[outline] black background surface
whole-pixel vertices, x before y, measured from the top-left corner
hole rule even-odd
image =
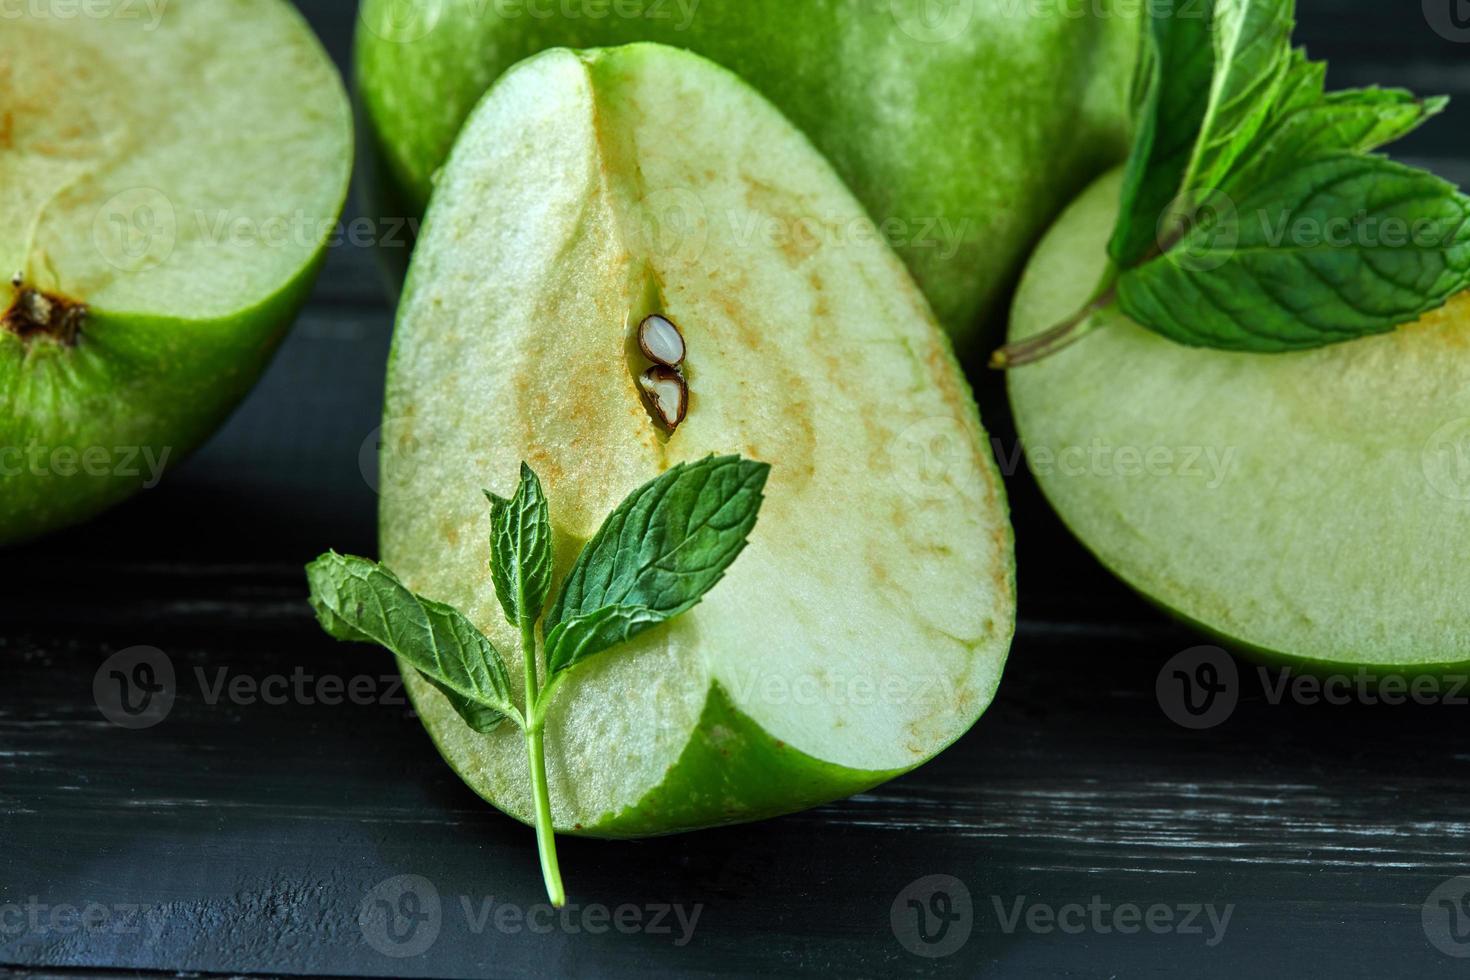
[[[530,832],[477,800],[442,762],[405,704],[210,703],[203,677],[391,674],[391,660],[323,638],[304,603],[301,565],[326,547],[372,555],[376,499],[368,481],[392,316],[370,251],[335,248],[313,299],[263,381],[226,427],[161,485],[91,524],[3,555],[0,584],[0,904],[137,906],[149,925],[115,919],[121,929],[0,929],[0,964],[74,971],[444,977],[663,973],[1030,976],[1465,975],[1470,964],[1431,945],[1422,918],[1425,901],[1439,884],[1470,871],[1470,707],[1271,704],[1253,665],[1241,662],[1241,703],[1223,725],[1200,732],[1175,725],[1158,706],[1154,681],[1167,658],[1201,641],[1111,580],[1061,529],[1023,471],[1010,479],[1019,545],[1022,621],[999,699],[972,732],[931,765],[866,795],[764,824],[632,844],[563,840],[562,858],[573,902],[702,905],[692,941],[657,933],[475,930],[460,904],[533,907],[543,900]],[[1447,39],[1432,31],[1426,11],[1463,0],[1303,1],[1299,39],[1332,62],[1334,86],[1382,83],[1459,96],[1451,111],[1395,151],[1470,187],[1470,27]],[[994,905],[1088,903],[1234,906],[1223,942],[1196,935],[1001,928]],[[165,650],[179,674],[179,697],[165,723],[136,733],[107,723],[91,698],[92,676],[109,654],[141,643]],[[953,955],[929,960],[908,952],[890,924],[890,908],[912,881],[937,873],[963,880],[974,900],[972,935]],[[441,934],[423,955],[394,959],[372,948],[356,918],[372,887],[402,873],[424,876],[442,899]],[[354,14],[343,0],[301,3],[344,67]],[[1004,454],[1011,451],[997,377],[976,377]]]

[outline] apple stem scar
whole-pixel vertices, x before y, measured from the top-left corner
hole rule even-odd
[[[76,346],[80,329],[88,311],[86,305],[26,286],[23,274],[17,273],[9,281],[15,293],[11,304],[0,317],[0,326],[28,341],[37,336],[46,336],[66,346]]]
[[[653,413],[672,434],[687,415],[689,396],[688,385],[681,368],[687,353],[687,346],[682,334],[673,321],[661,315],[655,314],[647,317],[641,322],[638,332],[639,347],[644,356],[655,364],[639,377],[639,385]]]

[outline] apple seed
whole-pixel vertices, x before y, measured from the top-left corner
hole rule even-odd
[[[684,419],[687,411],[688,389],[685,380],[679,372],[665,365],[654,365],[639,378],[640,385],[649,402],[671,433]]]
[[[646,357],[653,362],[672,368],[678,368],[686,356],[686,345],[681,333],[675,324],[666,317],[655,314],[644,319],[640,325],[638,336],[640,348]]]

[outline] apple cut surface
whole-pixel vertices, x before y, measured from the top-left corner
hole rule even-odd
[[[1236,645],[1313,664],[1427,669],[1470,662],[1470,621],[1463,611],[1470,575],[1470,298],[1462,294],[1445,307],[1391,333],[1301,353],[1254,354],[1187,348],[1152,333],[1118,314],[1068,349],[1009,373],[1009,389],[1018,429],[1041,487],[1061,518],[1102,563],[1145,596]],[[1097,183],[1066,212],[1032,259],[1015,302],[1010,339],[1017,341],[1061,321],[1084,305],[1105,271],[1106,245],[1118,209],[1119,178],[1114,174]]]
[[[150,475],[144,459],[175,461],[202,440],[253,382],[307,291],[345,197],[351,163],[351,115],[340,78],[299,13],[281,0],[172,0],[162,5],[105,2],[66,12],[56,5],[27,4],[0,27],[0,396],[0,542],[30,536],[88,516],[140,487]]]
[[[679,462],[735,452],[773,466],[751,544],[719,585],[694,611],[582,666],[562,687],[547,718],[547,752],[554,820],[558,830],[619,837],[652,834],[765,817],[854,793],[921,764],[966,731],[992,700],[1014,628],[1012,537],[1002,488],[970,393],[921,294],[825,161],[766,101],[732,74],[692,54],[651,44],[575,53],[556,49],[523,62],[494,86],[463,132],[436,192],[405,288],[390,365],[382,458],[381,557],[414,591],[459,607],[516,663],[517,636],[499,611],[487,562],[489,518],[481,488],[506,493],[523,458],[542,476],[550,502],[558,577],[624,496]],[[406,669],[413,699],[442,753],[476,792],[522,821],[531,815],[525,747],[508,727],[484,737],[465,726],[435,689]],[[654,423],[639,391],[638,325],[654,312],[670,318],[687,342],[688,415],[672,434]]]

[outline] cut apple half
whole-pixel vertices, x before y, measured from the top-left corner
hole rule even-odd
[[[252,383],[307,291],[345,198],[351,162],[351,113],[337,72],[298,13],[282,0],[171,0],[166,4],[18,5],[0,29],[0,408],[0,542],[26,537],[81,519],[135,490],[199,443]]]
[[[524,459],[542,476],[551,505],[558,577],[621,499],[672,466],[712,454],[740,454],[773,467],[751,544],[717,588],[693,611],[578,669],[553,702],[545,730],[556,829],[610,837],[663,833],[775,815],[858,792],[923,763],[968,730],[994,696],[1014,627],[1012,540],[1003,490],[969,390],[920,292],[827,163],[777,111],[734,75],[692,54],[651,44],[591,51],[552,50],[522,63],[496,84],[466,126],[436,191],[406,286],[391,357],[382,458],[381,557],[413,590],[462,609],[511,658],[519,646],[497,603],[487,562],[489,523],[482,488],[508,493]],[[430,684],[406,670],[413,701],[440,750],[475,792],[522,821],[531,816],[526,754],[518,732],[474,733]],[[679,326],[689,398],[682,422],[671,433],[652,419],[638,381],[647,365],[637,333],[655,313]]]
[[[1464,610],[1470,574],[1470,295],[1460,295],[1443,308],[1393,332],[1301,353],[1257,354],[1190,348],[1172,342],[1116,314],[1074,346],[1008,374],[1011,403],[1032,470],[1060,517],[1101,562],[1146,597],[1239,647],[1330,667],[1435,668],[1470,663],[1470,621]],[[1116,173],[1095,184],[1065,213],[1034,255],[1014,303],[1010,338],[1013,343],[1055,324],[1083,305],[1103,275],[1121,187]]]

